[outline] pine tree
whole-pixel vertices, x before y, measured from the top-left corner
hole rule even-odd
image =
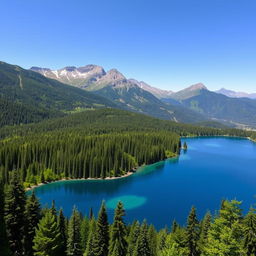
[[[33,248],[35,252],[34,255],[37,256],[56,256],[60,255],[61,256],[59,252],[62,244],[60,231],[59,230],[58,225],[55,218],[51,211],[47,211],[45,215],[40,221],[36,230],[36,232],[34,240],[33,239],[34,244]]]
[[[244,248],[246,252],[246,255],[250,256],[251,255],[256,255],[256,210],[253,208],[252,207],[246,216],[245,215],[244,222]]]
[[[162,251],[166,246],[167,232],[167,230],[165,229],[163,229],[159,231],[158,236],[158,243],[157,247],[158,251]]]
[[[36,228],[39,222],[40,218],[40,205],[38,200],[35,195],[34,191],[33,191],[31,196],[27,199],[25,212],[26,216],[25,236],[25,252],[26,256],[33,256],[33,241],[35,234]]]
[[[116,243],[112,253],[111,252],[110,256],[119,256],[119,251],[118,246]]]
[[[148,227],[146,221],[144,221],[141,227],[141,230],[139,236],[137,240],[136,246],[134,251],[133,256],[149,256],[153,255],[151,253],[150,243],[148,235]]]
[[[138,237],[140,233],[140,226],[138,221],[135,221],[131,227],[128,238],[128,245],[127,256],[133,256],[133,254],[137,241]]]
[[[42,170],[41,173],[40,177],[41,183],[45,183],[45,181],[44,170]]]
[[[189,256],[194,256],[198,255],[198,249],[199,231],[199,223],[197,219],[195,206],[194,208],[193,206],[188,217],[187,223],[186,234],[187,245],[189,252]]]
[[[7,235],[9,242],[10,249],[15,256],[23,255],[24,251],[24,246],[23,242],[24,238],[24,234],[25,212],[25,208],[26,198],[24,189],[20,182],[15,171],[11,183],[7,190],[5,200],[5,219]]]
[[[60,249],[60,255],[66,255],[66,250],[67,250],[66,246],[67,242],[67,237],[66,233],[67,235],[66,224],[66,220],[64,216],[62,208],[61,208],[59,212],[59,214],[57,220],[58,227],[61,234],[62,245]]]
[[[57,219],[57,212],[55,204],[55,200],[53,200],[52,203],[51,210],[50,208],[51,212],[55,218],[56,221]]]
[[[86,249],[88,241],[90,230],[90,222],[88,218],[86,217],[84,217],[81,223],[81,230],[80,228],[81,236],[81,246],[83,251],[86,251]]]
[[[70,256],[81,256],[82,254],[81,243],[80,224],[81,222],[80,215],[76,208],[74,207],[71,218],[70,218],[68,226],[68,230],[67,249],[67,255]]]
[[[242,242],[243,228],[241,221],[241,210],[239,206],[240,202],[233,200],[232,201],[224,200],[222,204],[221,208],[219,212],[219,216],[216,216],[208,232],[207,242],[204,247],[203,250],[204,255],[210,256],[214,254],[217,255],[226,255],[239,256],[243,255],[243,246]]]
[[[125,212],[123,208],[123,204],[120,202],[119,202],[116,208],[115,212],[114,221],[112,225],[111,235],[109,251],[109,253],[111,256],[114,250],[118,250],[119,256],[125,256],[127,251],[126,231],[126,227],[124,221],[123,222],[123,217],[125,214]]]
[[[148,233],[149,245],[151,252],[151,256],[156,256],[157,254],[157,236],[156,231],[153,225],[150,225],[148,229]]]
[[[87,242],[86,251],[84,255],[87,256],[95,256],[93,249],[94,247],[94,238],[96,226],[96,223],[94,218],[93,217],[90,221],[90,229],[88,238]]]
[[[93,249],[95,256],[106,256],[108,255],[109,239],[109,228],[108,219],[106,211],[105,203],[103,202],[100,209],[96,226],[96,232],[94,238],[94,247]]]
[[[171,227],[171,232],[174,233],[175,233],[175,232],[178,227],[178,222],[177,224],[176,220],[174,220]]]
[[[93,215],[93,210],[94,209],[90,208],[89,215],[89,219],[91,220],[93,218],[94,214]]]
[[[4,217],[4,185],[1,179],[0,181],[0,249],[1,255],[5,256],[9,256],[8,243],[6,231],[6,227]]]
[[[201,226],[200,232],[200,236],[199,243],[198,241],[200,251],[202,251],[204,247],[207,242],[208,234],[211,224],[211,216],[210,212],[207,212],[202,221]]]

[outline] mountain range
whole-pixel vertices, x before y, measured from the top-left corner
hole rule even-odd
[[[256,128],[256,100],[247,98],[231,98],[219,93],[209,91],[205,85],[201,83],[196,84],[177,92],[162,90],[135,79],[128,79],[116,69],[112,69],[106,72],[102,67],[95,65],[89,65],[82,67],[68,67],[58,70],[52,70],[45,68],[33,67],[29,70],[24,69],[16,65],[11,65],[4,62],[0,62],[0,126],[36,122],[46,119],[62,116],[71,113],[98,108],[117,108],[177,122],[198,124],[206,126],[223,127],[223,124],[231,127],[248,128]]]
[[[221,94],[222,94],[229,97],[236,98],[247,98],[256,99],[256,93],[250,93],[242,92],[238,92],[230,90],[224,89],[226,88],[221,88],[221,89],[214,92]]]
[[[102,67],[95,65],[89,65],[82,67],[67,67],[57,70],[51,70],[47,68],[31,67],[32,70],[40,73],[45,76],[80,88],[89,91],[113,101],[117,106],[124,109],[138,112],[164,119],[168,119],[180,122],[194,122],[217,121],[229,126],[244,128],[256,127],[256,100],[248,98],[241,98],[237,95],[243,96],[237,93],[235,98],[230,97],[235,94],[224,95],[224,89],[217,92],[209,91],[205,85],[201,83],[196,84],[177,92],[162,90],[135,79],[128,79],[116,69],[112,69],[106,72]]]
[[[35,71],[48,78],[52,78],[87,91],[108,99],[112,101],[117,107],[122,109],[141,113],[163,119],[189,123],[205,121],[208,119],[198,113],[181,106],[177,106],[173,104],[167,104],[160,99],[162,97],[167,94],[165,91],[152,87],[143,82],[140,82],[134,79],[128,79],[116,69],[112,69],[106,72],[104,69],[96,65],[88,65],[86,66],[77,68],[73,67],[68,67],[58,70],[51,70],[47,68],[32,67],[31,70]],[[173,92],[169,92],[170,95]]]

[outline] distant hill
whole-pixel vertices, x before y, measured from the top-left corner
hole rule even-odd
[[[208,118],[241,128],[252,127],[256,127],[256,100],[245,98],[232,98],[213,92],[209,91],[203,84],[196,84],[185,89],[181,91],[174,93],[171,97],[180,103],[184,106],[201,114]]]
[[[23,69],[18,66],[0,62],[0,94],[1,120],[0,124],[2,125],[26,123],[39,121],[43,119],[64,115],[65,113],[74,112],[89,108],[108,107],[114,107],[115,104],[106,99],[86,91],[63,84],[55,80],[46,77],[32,71]]]
[[[221,94],[222,94],[229,97],[238,98],[245,98],[243,97],[247,98],[256,99],[256,93],[253,93],[249,94],[251,93],[242,92],[238,92],[230,90],[224,89],[226,88],[221,88],[221,89],[214,92]]]

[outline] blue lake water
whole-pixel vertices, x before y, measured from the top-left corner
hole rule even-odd
[[[96,180],[62,181],[45,185],[35,189],[36,194],[40,199],[41,204],[50,206],[53,199],[58,208],[63,207],[65,215],[69,216],[74,205],[84,214],[88,214],[90,207],[97,213],[102,200],[106,200],[110,221],[113,217],[113,209],[119,200],[123,201],[126,209],[126,223],[132,222],[135,218],[141,221],[145,218],[149,223],[153,223],[158,229],[170,225],[174,218],[182,225],[186,222],[187,215],[192,205],[196,207],[200,219],[209,210],[213,213],[219,208],[221,200],[225,198],[230,199],[235,199],[243,201],[242,207],[247,211],[250,206],[256,202],[256,144],[250,141],[245,139],[221,137],[207,137],[205,138],[185,138],[181,140],[188,142],[188,148],[187,152],[182,152],[178,158],[171,159],[148,166],[140,168],[138,172],[133,175],[126,178],[111,180]]]

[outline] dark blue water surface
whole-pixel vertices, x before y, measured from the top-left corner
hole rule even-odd
[[[145,218],[151,223],[155,224],[159,228],[170,225],[174,218],[183,225],[186,221],[187,215],[192,205],[196,207],[200,219],[209,210],[213,213],[218,209],[222,199],[226,198],[239,200],[243,201],[242,207],[247,211],[251,204],[255,204],[256,186],[256,144],[250,141],[245,139],[221,137],[207,137],[205,138],[185,138],[181,140],[188,142],[188,148],[187,152],[182,152],[179,158],[171,159],[148,166],[139,169],[137,173],[129,177],[115,180],[98,180],[62,181],[49,184],[39,187],[35,189],[36,194],[40,199],[42,206],[51,205],[51,201],[54,200],[58,208],[63,207],[65,215],[69,216],[74,205],[85,214],[87,214],[91,206],[96,214],[103,199],[106,201],[110,219],[113,217],[113,209],[119,200],[123,200],[127,213],[126,222],[130,222],[136,219],[141,221]]]

